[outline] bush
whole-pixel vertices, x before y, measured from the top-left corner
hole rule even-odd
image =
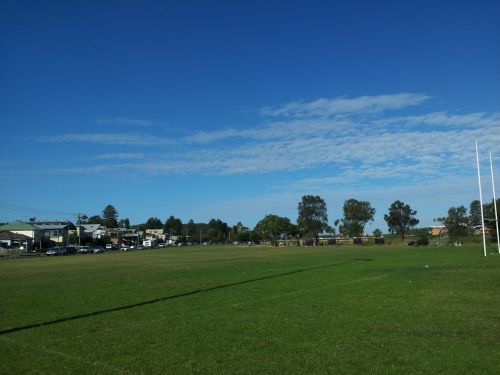
[[[425,246],[429,245],[429,234],[427,229],[420,229],[416,231],[416,245],[419,246]]]

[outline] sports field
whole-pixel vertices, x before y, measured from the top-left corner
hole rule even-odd
[[[398,374],[500,374],[500,255],[482,256],[482,249],[478,246],[413,248],[377,247],[264,248],[258,247],[196,247],[49,258],[0,260],[0,374]]]

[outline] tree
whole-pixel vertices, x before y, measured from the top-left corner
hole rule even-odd
[[[377,230],[376,228],[373,232],[373,234],[375,238],[379,238],[382,237],[382,232],[381,230],[377,228]]]
[[[211,219],[207,226],[208,236],[209,240],[215,242],[225,242],[229,233],[229,228],[227,224],[228,223],[223,222],[219,219]]]
[[[318,241],[318,234],[328,226],[327,208],[324,200],[319,196],[306,195],[302,197],[302,201],[298,205],[298,216],[297,221],[298,227],[301,233],[306,236],[313,237]]]
[[[129,229],[130,227],[130,222],[128,218],[124,218],[126,219],[121,219],[118,224],[118,225],[120,228],[124,228]]]
[[[495,219],[495,208],[493,200],[491,202],[483,204],[484,210],[484,218],[490,222],[491,222]],[[496,204],[497,212],[500,212],[500,199],[497,199]],[[495,226],[494,222],[493,224],[493,226]],[[478,224],[481,225],[481,223]]]
[[[254,231],[258,233],[260,237],[270,240],[276,240],[279,236],[284,235],[285,237],[294,235],[297,233],[297,229],[295,225],[291,223],[289,218],[281,217],[277,215],[271,214],[267,215],[255,225]]]
[[[397,200],[393,202],[389,208],[389,213],[384,215],[384,219],[387,223],[390,232],[397,233],[401,236],[401,240],[404,241],[405,235],[407,233],[415,226],[419,223],[419,220],[415,218],[417,211],[411,209],[411,207],[403,202]]]
[[[429,245],[429,229],[425,228],[420,228],[415,231],[416,239],[416,245],[419,246],[425,246]]]
[[[480,226],[482,225],[481,216],[481,205],[479,200],[475,200],[470,203],[469,221],[471,226]]]
[[[448,211],[448,216],[436,219],[436,220],[444,224],[448,232],[449,240],[451,242],[457,241],[462,237],[467,236],[469,231],[468,227],[469,223],[469,218],[467,215],[467,210],[463,205],[458,207],[451,207]]]
[[[88,224],[98,224],[102,225],[103,224],[103,220],[100,215],[95,215],[90,217],[89,217],[87,221]]]
[[[103,213],[103,222],[102,224],[108,228],[117,228],[118,226],[117,217],[118,219],[118,213],[116,209],[110,204],[104,208]]]
[[[348,235],[352,237],[357,237],[363,234],[365,225],[370,221],[373,221],[375,210],[368,201],[359,201],[355,199],[349,199],[344,202],[343,210],[344,216],[342,220],[341,231],[343,234]]]
[[[185,225],[185,229],[186,235],[190,238],[196,238],[196,225],[193,220],[194,219],[190,219],[188,223]]]
[[[146,221],[145,225],[145,229],[159,229],[163,228],[163,224],[161,220],[156,217],[151,217]]]
[[[173,217],[175,216],[171,216],[166,220],[165,225],[165,231],[171,235],[178,236],[182,235],[182,222],[180,219]]]

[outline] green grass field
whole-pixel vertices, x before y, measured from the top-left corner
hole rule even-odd
[[[0,374],[403,374],[500,374],[500,255],[483,256],[479,245],[458,248],[444,247],[415,248],[373,247],[305,248],[199,247],[94,255],[0,261]]]

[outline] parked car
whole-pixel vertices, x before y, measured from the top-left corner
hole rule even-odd
[[[144,248],[144,246],[142,245],[137,245],[137,250],[143,250]]]
[[[73,245],[69,245],[65,246],[66,250],[67,248],[68,254],[76,254],[78,249],[77,246]]]
[[[55,247],[53,248],[48,250],[45,254],[48,256],[55,256],[64,255],[68,255],[68,252],[66,248],[64,247]]]
[[[93,253],[95,254],[100,253],[104,253],[106,250],[101,246],[97,246],[93,248]]]
[[[78,253],[91,253],[93,250],[91,246],[80,246],[79,250],[78,248]]]

